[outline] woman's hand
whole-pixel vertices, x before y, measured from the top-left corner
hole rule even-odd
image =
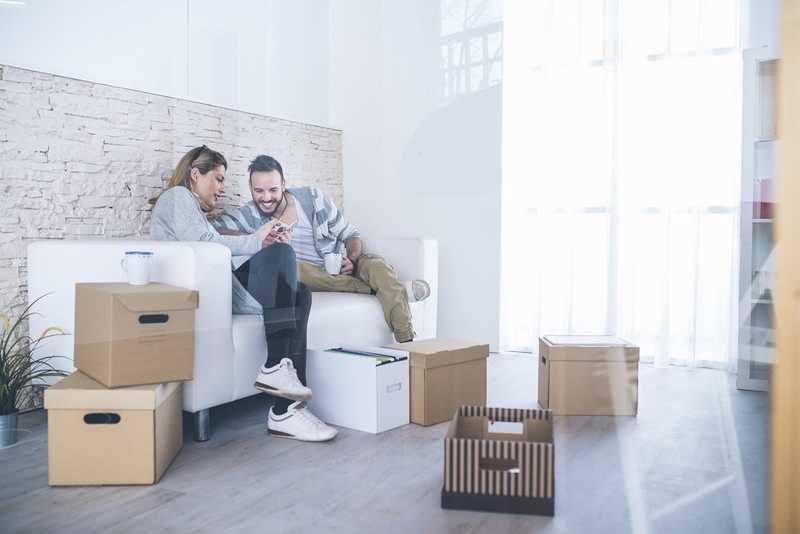
[[[268,235],[263,241],[263,246],[268,246],[274,243],[280,243],[289,244],[291,240],[291,230],[287,230],[283,229],[279,226],[276,226]]]
[[[291,240],[292,234],[292,230],[287,227],[283,227],[277,226],[270,235],[270,237],[274,236],[274,242],[289,244]]]
[[[266,223],[256,230],[256,234],[260,236],[262,240],[262,247],[266,246],[272,242],[267,243],[264,242],[268,240],[268,237],[272,232],[275,227],[279,222],[277,219],[272,219]]]

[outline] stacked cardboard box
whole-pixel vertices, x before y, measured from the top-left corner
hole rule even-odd
[[[198,305],[198,292],[155,282],[141,287],[123,283],[86,283],[76,284],[75,313],[75,342],[74,361],[77,368],[109,388],[193,379],[194,331],[195,310]]]
[[[93,284],[76,284],[75,341],[74,362],[78,370],[48,389],[45,394],[45,407],[48,411],[49,484],[54,485],[149,484],[158,481],[182,447],[181,381],[193,379],[194,316],[198,303],[197,291],[164,285]]]
[[[48,411],[48,448],[49,484],[55,486],[74,485],[151,484],[158,481],[182,447],[181,384],[177,382],[113,389],[107,388],[77,370],[47,390],[45,396],[45,407]]]

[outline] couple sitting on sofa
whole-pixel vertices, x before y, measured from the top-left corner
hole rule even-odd
[[[151,221],[151,236],[156,240],[211,241],[226,245],[233,255],[250,257],[233,270],[233,313],[263,314],[267,346],[267,361],[257,373],[255,387],[276,397],[267,417],[268,431],[273,435],[309,441],[325,441],[335,438],[336,430],[318,419],[304,404],[312,396],[306,382],[306,332],[312,299],[310,291],[338,291],[376,294],[382,306],[386,320],[398,342],[412,341],[413,333],[408,299],[422,300],[431,293],[425,281],[399,282],[391,266],[381,257],[362,253],[359,232],[347,222],[330,199],[317,189],[306,187],[287,189],[281,166],[274,158],[262,155],[253,160],[248,169],[252,201],[236,211],[213,218],[212,213],[223,190],[227,162],[222,154],[204,146],[191,150],[182,157],[165,189],[155,201]],[[324,254],[342,251],[341,275],[329,275],[324,268]]]

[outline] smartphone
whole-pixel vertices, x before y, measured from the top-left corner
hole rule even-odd
[[[281,222],[278,222],[275,227],[277,233],[282,233],[291,230],[292,228],[296,223],[294,223],[287,225]]]

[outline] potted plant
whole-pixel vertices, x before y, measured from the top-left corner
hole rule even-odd
[[[34,354],[41,341],[57,335],[64,335],[63,331],[55,327],[49,327],[39,337],[34,338],[22,332],[22,324],[34,314],[31,310],[39,299],[29,304],[17,317],[0,315],[2,331],[0,333],[0,448],[12,445],[17,442],[17,426],[18,402],[34,385],[36,381],[49,377],[65,376],[66,372],[56,369],[51,362],[56,356],[39,357]]]

